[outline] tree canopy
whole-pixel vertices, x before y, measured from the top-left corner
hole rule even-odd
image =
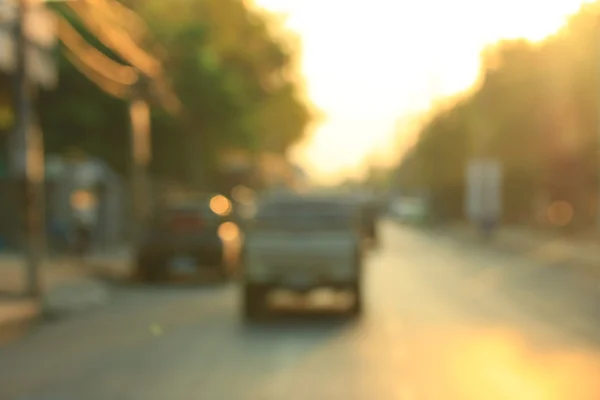
[[[579,12],[572,16],[560,31],[539,43],[531,43],[523,40],[503,41],[482,52],[482,69],[478,84],[469,92],[463,95],[449,107],[435,111],[421,128],[418,142],[400,165],[400,184],[406,187],[427,189],[432,195],[434,207],[439,217],[452,219],[462,218],[466,165],[470,158],[481,156],[495,157],[500,160],[504,169],[503,188],[506,220],[523,222],[533,215],[536,202],[542,197],[569,202],[576,211],[575,221],[594,221],[590,204],[594,204],[598,177],[598,154],[599,54],[600,47],[597,21],[600,17],[600,3],[585,4]]]
[[[113,7],[112,19],[96,10],[93,15],[96,22],[125,30],[136,46],[154,56],[159,60],[181,104],[181,111],[175,116],[157,106],[153,107],[152,117],[153,175],[196,185],[214,186],[219,177],[216,172],[221,151],[235,149],[255,153],[266,151],[282,154],[305,134],[316,113],[303,96],[303,83],[297,69],[300,48],[296,39],[282,27],[274,16],[252,9],[243,0],[209,0],[147,1],[123,0],[124,7]],[[118,171],[126,173],[130,159],[127,96],[115,97],[115,93],[80,73],[71,59],[61,50],[59,57],[60,84],[56,90],[42,93],[39,102],[47,152],[62,152],[68,147],[77,146],[89,153],[103,158]],[[126,66],[132,62],[115,51],[100,37],[95,36],[89,20],[71,6],[59,4],[54,7],[93,47],[112,60]]]

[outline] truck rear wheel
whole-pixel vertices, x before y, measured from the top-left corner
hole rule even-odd
[[[232,277],[232,274],[231,265],[228,261],[225,256],[222,256],[217,266],[217,276],[220,281],[225,282],[229,281]]]
[[[352,286],[352,290],[354,295],[354,300],[349,311],[349,314],[354,317],[357,317],[361,315],[363,311],[363,298],[361,284],[357,282]]]
[[[245,320],[249,322],[257,320],[264,316],[265,310],[265,306],[266,290],[262,286],[245,283],[243,290],[243,311],[243,316]]]
[[[362,291],[363,263],[363,255],[361,249],[357,249],[355,256],[355,263],[356,267],[357,279],[350,287],[351,291],[352,291],[354,296],[354,300],[349,311],[349,314],[354,317],[361,316],[363,309],[363,295]]]
[[[142,255],[137,258],[135,266],[133,279],[142,283],[156,283],[167,280],[168,276],[166,269],[164,260],[161,258],[156,256],[152,257],[148,255]]]

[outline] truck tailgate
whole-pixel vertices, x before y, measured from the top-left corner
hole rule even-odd
[[[246,245],[247,253],[247,272],[252,277],[275,277],[279,280],[286,281],[288,277],[294,280],[294,276],[302,276],[325,277],[335,280],[342,280],[351,279],[357,275],[356,258],[356,237],[350,234],[319,232],[294,233],[282,232],[270,233],[258,233],[249,237]]]
[[[321,232],[291,233],[276,232],[278,233],[259,233],[251,235],[247,238],[247,247],[249,255],[266,256],[273,256],[284,255],[288,257],[298,257],[307,258],[331,255],[353,255],[356,244],[356,238],[350,235],[341,235],[334,233]]]

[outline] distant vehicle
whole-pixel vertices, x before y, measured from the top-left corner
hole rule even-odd
[[[231,208],[229,202],[224,196],[208,196],[190,201],[177,202],[161,206],[155,213],[145,233],[142,241],[137,251],[136,264],[136,272],[139,278],[148,281],[159,281],[178,276],[194,276],[199,274],[202,270],[211,269],[225,279],[229,273],[224,255],[224,242],[220,235],[220,228],[228,219],[228,212]]]
[[[246,233],[245,254],[246,265],[244,269],[243,284],[243,314],[250,320],[260,316],[265,311],[267,296],[271,290],[281,288],[304,294],[319,288],[327,288],[352,291],[355,299],[349,311],[353,315],[359,315],[362,310],[362,258],[358,211],[356,205],[336,198],[291,196],[268,199],[261,204],[253,224]]]
[[[403,222],[412,223],[421,223],[425,221],[427,217],[427,206],[424,199],[417,197],[403,197],[392,201],[391,210],[393,216]]]

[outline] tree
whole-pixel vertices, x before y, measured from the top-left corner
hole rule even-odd
[[[188,158],[193,161],[187,170],[196,170],[196,177],[205,181],[218,180],[220,176],[207,172],[216,170],[220,150],[235,148],[253,152],[268,151],[282,154],[306,132],[314,114],[300,94],[301,82],[293,69],[296,62],[292,38],[278,26],[271,16],[252,11],[240,0],[206,0],[195,2],[182,0],[176,8],[172,3],[148,2],[139,8],[140,13],[146,17],[156,36],[168,50],[166,60],[169,69],[177,79],[176,84],[189,113],[180,127],[187,133],[186,148],[197,154]],[[203,159],[202,165],[197,162],[198,158]]]
[[[597,188],[598,174],[597,133],[599,121],[598,106],[598,72],[600,65],[598,54],[598,18],[600,14],[600,3],[596,2],[582,7],[559,32],[538,44],[534,44],[521,40],[500,42],[482,52],[482,69],[478,84],[450,108],[433,111],[429,120],[423,125],[413,156],[405,159],[406,170],[414,170],[414,163],[420,165],[418,184],[429,187],[435,194],[437,210],[448,208],[448,204],[453,202],[448,187],[464,185],[464,166],[470,157],[491,156],[500,159],[505,169],[504,190],[505,216],[507,220],[521,221],[530,215],[536,198],[542,194],[571,203],[582,221],[594,221],[589,205]],[[462,218],[462,212],[456,206],[449,215],[453,218]]]
[[[87,153],[105,159],[113,168],[122,173],[127,172],[129,156],[129,124],[126,103],[121,99],[116,98],[104,92],[78,71],[74,65],[69,61],[64,52],[60,51],[58,55],[59,87],[52,91],[44,91],[40,93],[38,105],[45,139],[45,150],[50,153],[61,153],[72,147],[82,148]],[[86,30],[73,14],[62,8],[57,7],[56,11],[70,22],[93,46],[112,59],[120,62],[124,62]]]
[[[253,152],[268,151],[284,154],[291,145],[303,136],[313,117],[313,112],[301,93],[302,84],[294,70],[296,51],[287,35],[270,16],[252,11],[240,0],[214,0],[167,2],[155,0],[144,2],[130,0],[124,3],[132,8],[145,20],[145,25],[134,18],[131,25],[106,17],[103,23],[118,24],[136,41],[136,45],[158,55],[182,104],[181,113],[175,117],[157,107],[152,112],[153,174],[174,180],[208,187],[215,186],[220,176],[216,172],[221,151],[230,148],[238,148]],[[46,133],[46,148],[51,152],[63,151],[66,147],[77,146],[104,159],[119,171],[127,171],[129,156],[129,126],[126,99],[118,99],[100,90],[77,71],[68,58],[61,54],[59,61],[60,85],[56,91],[42,94],[40,101],[43,127]],[[57,10],[102,54],[125,66],[130,64],[93,36],[81,13],[73,14],[67,7],[56,6]],[[131,17],[131,12],[112,2],[112,14]],[[109,3],[99,2],[99,10],[105,12]]]

